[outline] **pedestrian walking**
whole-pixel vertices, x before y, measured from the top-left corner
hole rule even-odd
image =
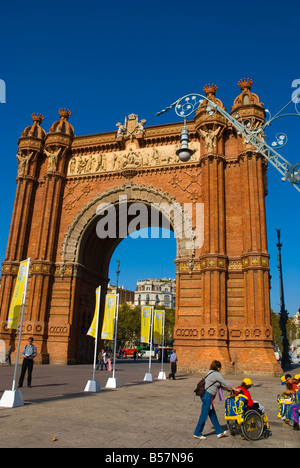
[[[105,370],[107,370],[108,364],[108,356],[107,352],[103,349],[102,349],[98,356],[99,362],[98,360],[97,369],[98,371],[100,366],[101,366],[101,371],[103,371],[103,365],[105,368]]]
[[[104,366],[106,371],[108,368],[108,354],[103,348],[102,353],[102,359],[101,370],[103,370],[103,366]]]
[[[112,371],[112,351],[109,347],[107,350],[107,357],[108,371]]]
[[[24,348],[22,353],[23,361],[21,373],[19,381],[19,388],[22,388],[26,372],[27,370],[27,384],[28,388],[31,388],[32,377],[33,365],[35,356],[36,357],[37,353],[37,349],[35,345],[33,345],[33,341],[34,341],[32,337],[30,337],[28,341],[28,343]]]
[[[205,378],[205,391],[202,397],[202,407],[201,412],[198,423],[195,429],[194,433],[194,437],[201,440],[206,438],[203,434],[204,427],[207,420],[209,416],[216,432],[218,438],[226,436],[227,432],[223,430],[218,420],[213,404],[214,399],[220,387],[230,391],[236,391],[236,389],[232,387],[230,383],[225,380],[220,374],[221,368],[221,363],[216,360],[211,363],[210,369]]]
[[[10,344],[7,348],[5,354],[5,362],[4,360],[5,364],[8,360],[8,363],[11,367],[11,359],[12,345]]]
[[[170,361],[171,371],[169,375],[169,381],[172,377],[173,380],[175,380],[175,375],[177,371],[177,365],[178,359],[176,354],[176,350],[174,348],[173,352],[170,357]]]
[[[102,351],[98,353],[98,360],[96,370],[99,370],[100,364],[101,366],[102,358]]]

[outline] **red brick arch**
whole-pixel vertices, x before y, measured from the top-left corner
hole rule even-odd
[[[60,109],[60,119],[52,125],[48,133],[42,129],[43,115],[33,114],[33,123],[25,129],[19,140],[17,189],[5,260],[3,264],[0,298],[0,338],[7,343],[14,339],[14,334],[7,329],[8,312],[19,262],[30,256],[32,260],[26,301],[23,339],[34,336],[41,362],[67,363],[90,362],[92,349],[85,336],[94,311],[96,287],[101,283],[104,296],[108,277],[109,260],[120,239],[99,243],[96,233],[96,207],[99,202],[108,202],[117,207],[119,194],[126,195],[129,203],[142,202],[147,206],[177,203],[176,215],[170,220],[173,230],[182,214],[181,208],[188,204],[191,209],[189,220],[190,235],[177,239],[176,268],[176,316],[174,336],[181,369],[200,370],[207,369],[213,359],[221,360],[227,370],[237,369],[243,372],[275,373],[279,370],[273,351],[270,316],[269,273],[265,210],[265,196],[267,192],[266,160],[230,126],[224,117],[217,113],[207,113],[204,101],[195,114],[195,118],[187,123],[193,154],[189,162],[180,162],[176,154],[180,144],[181,122],[147,127],[136,115],[130,114],[123,125],[118,121],[118,131],[76,137],[69,121],[70,110]],[[241,92],[234,102],[231,113],[256,125],[264,121],[265,111],[257,95],[249,91],[253,83],[246,81],[247,86],[240,82]],[[197,232],[197,208],[201,205],[205,211],[203,236]],[[207,86],[205,91],[210,99],[215,99],[216,86]],[[218,98],[218,106],[224,106]]]
[[[156,206],[162,210],[165,205],[174,207],[174,210],[170,211],[170,226],[175,232],[175,236],[177,239],[176,231],[176,222],[180,227],[184,225],[183,214],[183,206],[177,202],[175,197],[171,198],[168,193],[164,193],[161,189],[157,189],[152,186],[148,188],[145,184],[139,185],[131,182],[127,182],[122,186],[106,191],[95,198],[80,211],[65,235],[65,239],[62,245],[62,250],[61,254],[62,264],[78,261],[80,242],[81,238],[91,225],[97,219],[97,208],[100,203],[107,204],[118,205],[119,201],[119,197],[125,196],[128,204],[136,202],[144,203],[150,207]],[[191,225],[185,226],[189,233],[189,238],[184,237],[185,232],[183,228],[178,236],[182,233],[183,237],[178,238],[177,243],[177,258],[188,257],[192,254],[190,247],[189,249],[190,239],[193,237]]]

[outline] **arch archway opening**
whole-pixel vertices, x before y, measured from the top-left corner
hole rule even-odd
[[[156,207],[149,204],[130,202],[126,207],[121,204],[110,205],[107,210],[97,210],[97,214],[87,225],[80,239],[77,255],[77,268],[76,299],[74,305],[72,342],[70,347],[77,363],[87,363],[93,361],[93,341],[86,334],[93,318],[95,302],[95,289],[101,285],[100,330],[102,324],[108,283],[113,275],[114,266],[109,268],[111,263],[121,251],[126,252],[126,260],[122,261],[122,266],[131,272],[131,280],[124,282],[124,276],[120,278],[126,290],[130,288],[134,291],[136,282],[140,276],[150,276],[156,268],[155,277],[165,276],[167,272],[174,272],[170,275],[174,278],[176,274],[175,264],[178,248],[178,243],[174,231],[172,220]],[[131,265],[136,265],[141,274],[134,278],[134,269]],[[164,257],[171,266],[167,269],[162,265]],[[153,269],[147,269],[147,264],[151,262]],[[172,251],[171,257],[166,255],[166,251]],[[101,339],[98,346],[102,346]]]

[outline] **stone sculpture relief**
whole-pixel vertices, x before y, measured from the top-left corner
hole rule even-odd
[[[146,123],[146,122],[145,118],[140,121],[139,122],[138,116],[134,114],[130,114],[129,116],[125,118],[125,122],[124,125],[119,122],[117,122],[116,126],[118,127],[117,136],[116,135],[117,140],[127,139],[131,139],[132,141],[135,137],[136,138],[140,137],[144,135],[145,131],[144,127]]]
[[[72,157],[69,163],[68,171],[68,175],[75,175],[95,173],[121,171],[125,169],[141,169],[145,167],[153,167],[158,166],[173,165],[178,163],[182,164],[178,159],[176,152],[179,146],[175,145],[139,149],[133,142],[126,150],[108,153],[77,154]],[[191,142],[190,146],[195,152],[191,158],[191,162],[195,162],[199,160],[200,153],[199,150],[199,145]]]

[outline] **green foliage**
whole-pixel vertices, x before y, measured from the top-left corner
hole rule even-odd
[[[132,342],[140,340],[141,316],[141,311],[140,307],[136,306],[134,308],[130,307],[126,302],[119,307],[118,324],[118,341],[125,342]]]
[[[272,326],[274,339],[274,343],[278,345],[281,351],[282,351],[282,344],[281,331],[279,323],[280,315],[275,313],[271,310],[271,324]],[[290,345],[291,345],[294,340],[300,338],[300,331],[299,326],[296,325],[291,316],[290,318],[289,316],[286,327],[287,329],[287,335]]]
[[[281,332],[279,324],[279,315],[273,312],[273,310],[271,310],[271,323],[273,331],[273,337],[274,343],[278,345],[282,351],[282,349]]]

